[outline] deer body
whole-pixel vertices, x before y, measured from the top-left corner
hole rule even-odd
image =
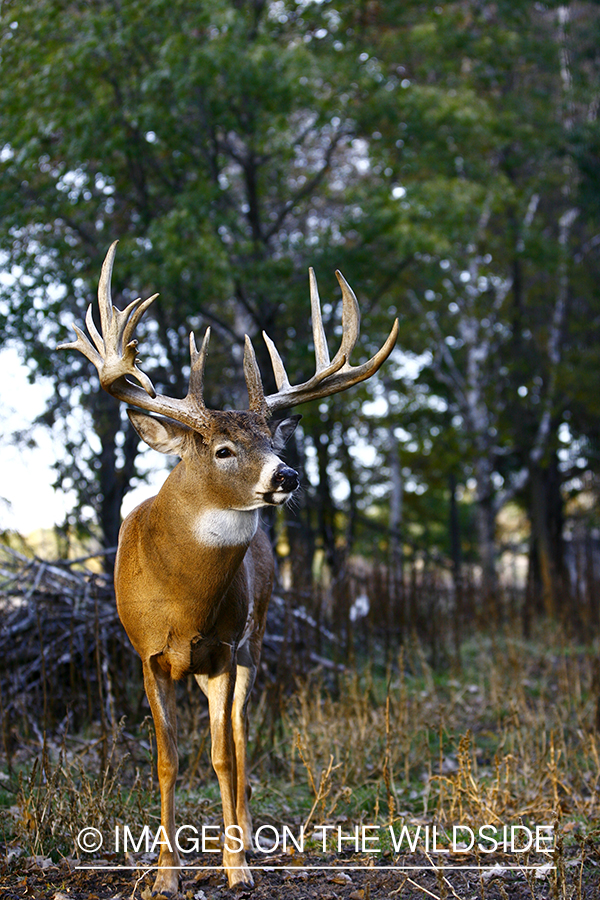
[[[180,861],[176,846],[174,791],[178,768],[176,738],[174,681],[192,673],[209,699],[212,759],[220,784],[226,833],[230,835],[223,853],[231,884],[252,882],[243,851],[252,845],[246,758],[247,702],[255,678],[275,569],[270,543],[258,524],[260,506],[283,504],[298,485],[297,473],[283,464],[275,452],[275,437],[283,430],[281,424],[272,435],[263,417],[256,413],[211,413],[202,433],[137,412],[129,415],[140,436],[155,449],[182,457],[158,494],[133,511],[122,524],[115,570],[115,588],[119,615],[132,644],[142,659],[145,687],[155,723],[162,802],[161,820],[168,843],[162,845],[155,891],[176,891]]]
[[[237,644],[242,638],[257,599],[270,591],[273,575],[273,560],[270,546],[259,526],[259,507],[283,504],[298,485],[297,473],[285,466],[275,452],[271,431],[256,413],[221,413],[210,411],[214,434],[207,428],[202,436],[177,423],[163,422],[139,412],[129,414],[141,437],[156,449],[183,457],[157,495],[144,503],[129,515],[121,527],[115,573],[118,613],[132,643],[143,660],[156,655],[175,680],[190,672],[210,675],[217,666],[206,661],[204,671],[191,661],[189,648],[193,646],[196,658],[211,656],[201,652],[201,637],[208,643]],[[290,430],[296,421],[287,420]]]
[[[86,321],[91,340],[76,326],[77,341],[61,346],[79,350],[97,367],[103,388],[138,409],[128,411],[131,422],[142,439],[157,451],[181,457],[158,494],[140,505],[125,520],[121,528],[115,570],[117,608],[125,630],[142,661],[145,688],[155,724],[163,836],[154,893],[176,893],[181,860],[177,849],[174,798],[178,768],[175,681],[192,673],[208,698],[211,736],[211,759],[219,782],[225,830],[223,862],[230,886],[253,883],[244,852],[253,846],[246,755],[248,701],[259,662],[274,569],[271,546],[259,523],[259,509],[284,504],[298,487],[298,474],[281,461],[279,454],[298,423],[299,415],[275,422],[274,412],[345,389],[371,376],[393,350],[398,328],[397,321],[382,349],[369,361],[353,368],[347,360],[358,336],[359,315],[356,297],[338,272],[343,298],[343,335],[340,349],[331,362],[323,330],[316,281],[309,270],[316,365],[315,375],[302,385],[292,386],[273,342],[265,335],[278,388],[277,394],[265,396],[252,345],[246,337],[244,367],[250,410],[225,412],[205,408],[202,386],[209,330],[199,352],[190,334],[191,371],[188,395],[181,400],[158,395],[148,377],[136,367],[137,342],[131,338],[138,320],[154,298],[135,301],[122,311],[111,305],[110,285],[116,242],[105,257],[98,292],[102,332],[97,331],[89,308]]]
[[[163,542],[168,530],[157,532],[151,525],[154,505],[162,505],[165,499],[162,493],[136,510],[122,524],[115,570],[115,584],[118,612],[130,640],[143,660],[157,655],[161,666],[177,680],[189,673],[208,675],[219,668],[217,661],[200,662],[200,638],[216,647],[219,641],[231,645],[243,639],[249,613],[253,613],[256,591],[260,596],[272,583],[273,563],[270,545],[257,525],[258,513],[252,513],[253,525],[246,533],[230,531],[231,537],[236,537],[235,544],[216,546],[198,539],[193,517],[188,524],[182,523],[179,509],[170,521],[161,515],[159,522],[176,526],[171,532],[177,551],[174,558],[165,554],[173,544]],[[211,525],[209,539],[215,533]]]

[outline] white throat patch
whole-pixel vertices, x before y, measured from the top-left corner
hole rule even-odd
[[[249,544],[258,529],[258,510],[209,509],[200,513],[197,517],[194,524],[194,535],[197,541],[204,546],[217,547],[239,546]]]

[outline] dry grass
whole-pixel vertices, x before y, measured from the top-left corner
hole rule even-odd
[[[463,648],[463,669],[450,675],[433,673],[416,645],[403,655],[387,677],[376,677],[372,669],[340,675],[335,695],[313,678],[301,685],[283,713],[285,733],[274,751],[287,758],[292,783],[298,783],[303,768],[312,795],[323,771],[327,773],[327,799],[319,798],[326,818],[342,810],[354,818],[374,810],[393,819],[403,814],[434,817],[439,823],[502,822],[533,818],[550,822],[557,811],[575,821],[590,822],[600,817],[600,737],[594,729],[596,698],[593,692],[595,647],[573,648],[557,634],[527,643],[506,635],[493,641],[483,637]],[[365,811],[365,796],[371,805]]]
[[[60,746],[46,743],[30,767],[22,767],[17,776],[16,802],[7,812],[13,823],[13,835],[10,845],[28,856],[41,857],[73,855],[77,836],[82,829],[91,825],[107,835],[123,817],[144,818],[147,809],[149,772],[145,773],[146,780],[137,768],[132,778],[125,771],[125,761],[123,727],[122,722],[110,742],[107,758],[101,750],[103,739],[77,742],[80,750],[74,751],[65,738]]]
[[[275,683],[266,684],[254,702],[250,736],[255,824],[312,828],[322,823],[341,825],[346,833],[357,823],[413,829],[435,823],[449,835],[452,825],[471,826],[554,825],[557,836],[556,869],[541,886],[531,881],[531,896],[584,897],[600,861],[600,736],[595,729],[597,684],[594,676],[598,645],[576,646],[558,630],[547,628],[529,643],[508,632],[466,641],[452,671],[433,671],[415,638],[387,668],[357,663],[355,669],[316,671],[298,683],[292,695],[282,696]],[[4,786],[3,830],[7,850],[16,857],[78,855],[74,837],[84,825],[99,828],[108,840],[117,824],[137,822],[158,828],[158,793],[153,768],[152,735],[148,723],[138,731],[117,727],[109,737],[99,729],[83,738],[65,733],[58,744],[48,739],[41,752],[23,746],[0,784]],[[219,819],[218,790],[209,763],[206,710],[198,692],[186,704],[180,732],[181,766],[177,805],[179,822],[214,823]],[[382,859],[394,858],[389,839],[381,844]],[[437,897],[453,895],[443,880]],[[478,897],[492,897],[482,880]],[[414,878],[406,880],[406,888],[415,888]]]

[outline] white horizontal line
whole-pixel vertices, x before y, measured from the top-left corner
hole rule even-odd
[[[444,870],[471,870],[495,872],[499,875],[509,872],[536,871],[541,869],[545,872],[554,871],[557,867],[544,864],[533,866],[504,866],[500,865],[488,866],[469,865],[409,866],[309,866],[290,865],[272,866],[249,865],[250,870],[257,871],[298,871],[321,870],[344,872],[344,871],[365,870],[373,872],[378,872],[392,870],[396,871],[411,870],[431,871]],[[178,867],[150,866],[141,863],[137,865],[98,866],[88,865],[79,865],[74,868],[80,870],[110,871],[147,869],[147,871],[170,870],[176,869],[180,871],[189,870],[199,870],[224,871],[223,866],[189,866],[183,865]],[[230,866],[230,869],[243,868]]]

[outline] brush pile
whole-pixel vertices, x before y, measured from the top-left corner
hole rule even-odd
[[[19,739],[29,737],[41,741],[44,732],[61,732],[68,722],[71,730],[95,721],[111,731],[122,714],[135,720],[146,714],[140,662],[130,644],[118,617],[111,578],[83,567],[88,559],[46,561],[29,557],[3,546],[0,550],[0,714],[3,720],[3,742],[10,741],[10,728],[18,723]],[[319,666],[335,670],[335,665],[315,652],[314,647],[331,641],[332,635],[287,597],[274,596],[271,603],[267,636],[264,643],[261,676],[263,680],[284,672],[296,674]]]
[[[0,558],[0,607],[3,628],[0,633],[0,693],[6,741],[6,723],[19,720],[19,728],[36,734],[55,725],[68,714],[75,721],[94,717],[89,714],[99,706],[101,716],[112,716],[115,690],[122,690],[132,654],[117,615],[112,586],[106,577],[81,568],[75,570],[71,561],[46,561],[28,558],[13,550],[3,547]],[[122,673],[115,679],[114,663],[118,658]]]

